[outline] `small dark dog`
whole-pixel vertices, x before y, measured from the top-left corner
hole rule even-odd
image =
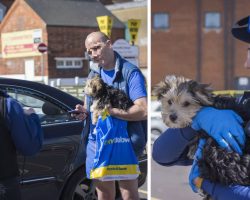
[[[98,76],[96,76],[91,79],[87,80],[86,85],[84,89],[85,94],[90,95],[93,99],[93,103],[90,109],[93,113],[92,124],[96,124],[98,117],[107,107],[112,106],[110,107],[121,109],[126,111],[133,105],[133,101],[132,100],[128,98],[124,91],[118,89],[108,85]]]
[[[171,75],[166,77],[165,80],[156,85],[156,86],[153,90],[153,94],[157,96],[158,100],[160,100],[162,104],[162,117],[164,122],[168,127],[175,128],[182,128],[191,125],[192,119],[203,106],[214,106],[218,108],[223,108],[227,109],[233,107],[234,100],[226,97],[214,96],[211,89],[208,84],[201,84],[195,81],[187,79],[183,77],[178,77]],[[250,185],[250,150],[249,139],[247,142],[243,157],[234,152],[229,152],[220,148],[214,140],[205,133],[201,133],[196,140],[196,146],[200,137],[205,137],[207,140],[202,153],[202,159],[198,162],[199,168],[200,166],[201,177],[219,183],[226,185],[234,184],[243,185]],[[194,151],[193,146],[189,148],[189,156],[194,156]]]

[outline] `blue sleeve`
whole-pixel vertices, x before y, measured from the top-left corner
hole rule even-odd
[[[158,163],[165,166],[178,165],[190,165],[192,164],[192,160],[188,158],[187,159],[188,145],[189,143],[194,137],[197,133],[192,129],[189,127],[185,127],[187,128],[177,129],[173,129],[169,128],[157,138],[153,145],[152,156],[153,159]]]
[[[20,153],[26,156],[33,155],[38,152],[41,148],[43,140],[43,134],[39,118],[34,112],[30,115],[26,115],[23,110],[20,104],[15,101],[15,100],[11,98],[7,98],[7,104],[6,119],[7,125],[10,131],[10,133],[16,148]]]
[[[218,184],[211,183],[210,181],[206,180],[204,180],[201,188],[210,195],[211,195],[212,199],[221,200],[227,200],[231,199],[236,200],[250,200],[250,186],[243,186],[237,185],[225,186]]]
[[[135,72],[132,72],[129,78],[128,83],[129,92],[129,96],[132,101],[136,101],[134,100],[144,97],[148,96],[147,95],[146,89],[145,82],[144,78],[141,72],[137,71],[133,71]]]

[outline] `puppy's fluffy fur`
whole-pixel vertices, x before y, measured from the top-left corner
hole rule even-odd
[[[158,100],[160,100],[162,104],[162,117],[165,124],[171,128],[182,128],[191,125],[192,119],[203,106],[212,106],[216,105],[219,107],[227,108],[227,102],[223,103],[223,101],[227,101],[229,99],[222,97],[212,95],[212,89],[206,84],[201,84],[195,81],[187,79],[183,77],[179,77],[172,75],[166,76],[165,80],[156,85],[152,93],[157,96]],[[235,184],[246,185],[250,185],[250,158],[249,140],[244,151],[244,155],[242,156],[234,152],[229,152],[219,147],[215,141],[206,134],[202,133],[198,136],[207,138],[207,142],[204,147],[202,159],[198,163],[200,168],[201,176],[212,181],[226,185]],[[231,102],[229,107],[233,107]],[[199,138],[195,139],[197,143]],[[194,148],[190,147],[190,151]]]
[[[132,100],[128,98],[124,91],[118,89],[108,85],[98,76],[96,76],[91,79],[87,80],[86,85],[84,89],[85,94],[90,95],[93,99],[93,103],[90,109],[93,113],[92,124],[96,124],[98,117],[103,111],[106,108],[110,106],[114,108],[116,108],[121,109],[126,111],[133,105],[133,101]]]

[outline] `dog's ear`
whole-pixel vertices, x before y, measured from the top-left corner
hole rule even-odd
[[[211,89],[210,84],[202,84],[197,82],[193,80],[189,80],[191,81],[188,81],[188,91],[193,95],[195,99],[199,101],[201,105],[212,105],[212,87]]]
[[[152,94],[152,95],[156,96],[159,101],[162,97],[163,99],[163,95],[167,93],[170,88],[170,84],[169,86],[166,82],[162,81],[161,82],[157,84],[157,85],[153,87]]]

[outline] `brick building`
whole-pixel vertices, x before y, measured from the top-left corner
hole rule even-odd
[[[151,48],[152,55],[151,74],[152,86],[164,78],[168,74],[174,74],[181,75],[206,83],[212,83],[213,88],[218,90],[223,89],[250,89],[250,69],[243,68],[246,56],[247,44],[232,38],[231,31],[232,24],[243,17],[250,14],[250,1],[246,0],[182,0],[159,0],[157,1],[151,1],[152,23],[151,39],[152,49]]]
[[[72,0],[15,0],[4,16],[0,24],[1,42],[0,72],[1,76],[5,76],[44,82],[49,84],[53,83],[60,78],[60,84],[74,84],[75,77],[79,77],[80,83],[87,76],[89,68],[89,62],[85,53],[84,40],[90,32],[99,30],[98,25],[96,20],[96,16],[110,15],[113,19],[112,36],[112,41],[120,38],[124,38],[124,24],[120,21],[98,1],[84,0],[86,1]],[[44,54],[37,52],[37,47],[39,43],[45,43],[48,47],[48,51]],[[0,5],[4,5],[3,1]]]

